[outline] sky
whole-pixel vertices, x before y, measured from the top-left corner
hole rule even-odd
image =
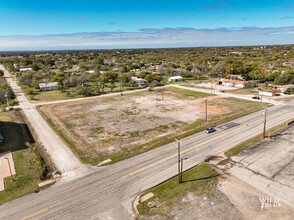
[[[294,0],[223,0],[216,1],[210,0],[183,0],[179,1],[165,0],[140,0],[110,0],[106,1],[94,0],[72,1],[64,0],[0,0],[0,51],[27,50],[81,49],[145,48],[182,47],[259,45],[270,44],[294,44]]]

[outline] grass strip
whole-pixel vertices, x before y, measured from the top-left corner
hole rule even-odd
[[[235,155],[240,152],[252,146],[262,140],[262,136],[260,134],[244,142],[233,148],[232,148],[224,153],[227,157],[229,157]],[[274,134],[283,129],[287,127],[288,125],[283,123],[283,124],[278,125],[272,128],[268,131],[266,132],[269,134],[265,137],[270,137],[268,136]]]
[[[170,213],[172,209],[175,204],[182,205],[181,199],[186,196],[188,192],[191,192],[198,196],[204,196],[208,198],[213,197],[213,191],[216,187],[218,182],[219,174],[213,170],[211,168],[208,164],[201,164],[183,173],[182,179],[182,183],[178,183],[178,175],[148,190],[141,195],[141,197],[151,192],[155,195],[153,197],[137,205],[137,208],[140,214],[149,216],[158,215],[168,218],[172,217]]]

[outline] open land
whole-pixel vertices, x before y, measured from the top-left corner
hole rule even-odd
[[[121,96],[108,97],[69,103],[40,106],[39,110],[49,123],[83,161],[87,163],[95,164],[103,160],[110,158],[115,161],[140,153],[161,145],[165,144],[167,140],[174,140],[175,137],[197,131],[213,124],[209,123],[205,123],[205,100],[208,100],[208,109],[209,119],[215,123],[222,122],[228,118],[233,118],[259,110],[264,107],[248,101],[231,98],[225,98],[183,89],[173,88],[164,88],[163,99],[161,90],[155,91],[138,92]]]
[[[33,94],[29,95],[30,94],[26,94],[26,97],[33,103],[38,103],[54,101],[62,100],[66,100],[79,98],[86,97],[85,95],[78,94],[76,88],[68,88],[64,91],[58,90],[44,91],[34,90]],[[138,87],[132,87],[126,86],[122,88],[122,90],[121,91],[118,85],[112,90],[108,87],[104,88],[104,90],[102,94],[113,93],[124,91],[128,91],[132,90],[141,89]],[[92,94],[88,96],[96,96],[101,94]]]
[[[40,155],[41,153],[40,148],[34,139],[27,126],[24,122],[22,115],[20,111],[13,111],[9,112],[0,112],[1,128],[1,132],[4,137],[4,144],[0,146],[0,153],[10,152],[11,150],[16,172],[16,175],[13,177],[15,181],[11,183],[11,176],[4,178],[5,190],[0,192],[0,204],[27,194],[35,191],[40,189],[38,185],[42,180],[46,179],[49,172],[49,167],[45,164],[44,160]]]

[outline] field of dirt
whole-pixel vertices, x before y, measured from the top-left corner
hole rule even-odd
[[[67,103],[42,106],[39,108],[51,121],[59,129],[63,131],[83,154],[84,157],[97,158],[99,159],[100,155],[111,155],[120,153],[124,149],[130,149],[135,146],[142,145],[157,138],[169,135],[182,134],[184,127],[198,120],[205,118],[205,106],[204,101],[208,99],[208,113],[210,118],[214,116],[226,114],[235,110],[240,103],[215,96],[197,96],[190,95],[165,90],[162,99],[162,93],[154,91],[152,92],[148,91],[118,96]]]

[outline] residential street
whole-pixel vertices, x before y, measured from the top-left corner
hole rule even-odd
[[[35,108],[28,100],[21,91],[19,87],[2,65],[0,65],[0,69],[4,71],[6,79],[9,84],[13,90],[19,102],[20,107],[24,112],[28,120],[31,124],[35,131],[38,137],[39,141],[44,147],[51,158],[53,162],[56,167],[63,175],[63,177],[67,177],[68,179],[76,177],[86,173],[93,169],[89,166],[83,165],[76,157],[69,148],[65,145],[54,131],[50,127]]]

